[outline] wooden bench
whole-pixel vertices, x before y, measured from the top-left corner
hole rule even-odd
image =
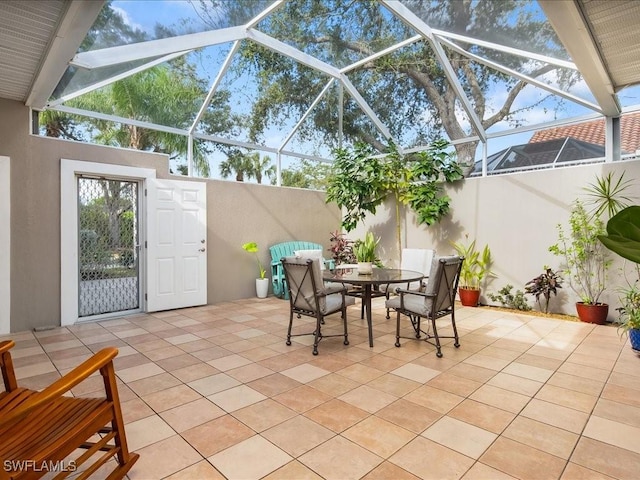
[[[0,345],[0,363],[5,391],[0,393],[0,480],[11,479],[28,479],[44,477],[59,479],[72,475],[74,479],[86,479],[113,457],[116,461],[112,472],[104,478],[119,479],[124,477],[140,455],[128,451],[112,359],[118,354],[117,348],[105,348],[41,391],[35,391],[18,386],[9,350],[14,346],[14,341],[2,341]],[[96,372],[100,372],[104,382],[105,396],[100,398],[72,397],[68,392]]]
[[[304,241],[290,241],[273,245],[269,248],[271,256],[271,271],[273,292],[275,296],[288,299],[288,292],[283,268],[281,264],[281,259],[285,257],[293,256],[295,251],[302,250],[318,250],[323,251],[322,245],[315,243]],[[333,259],[329,260],[324,259],[326,268],[333,268],[334,263]]]

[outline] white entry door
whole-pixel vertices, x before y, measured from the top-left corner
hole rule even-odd
[[[194,182],[171,180],[147,179],[147,280],[146,311],[151,312],[206,304],[207,300],[206,184],[202,182]]]

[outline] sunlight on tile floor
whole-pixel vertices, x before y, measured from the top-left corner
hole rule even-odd
[[[443,358],[437,358],[433,347],[423,341],[403,340],[401,349],[395,347],[395,315],[385,320],[384,299],[374,299],[374,348],[368,347],[367,330],[358,305],[349,308],[349,346],[344,346],[340,337],[323,339],[317,357],[311,354],[311,337],[297,337],[289,348],[284,342],[289,314],[287,301],[268,297],[148,315],[144,314],[40,332],[25,332],[5,337],[17,341],[12,352],[20,384],[41,389],[106,345],[120,348],[115,363],[130,449],[141,455],[129,475],[129,479],[468,479],[638,479],[640,472],[640,360],[615,328],[522,315],[486,309],[458,308],[456,317],[462,344],[458,350],[446,339]],[[87,396],[101,389],[100,378],[91,378],[72,393]],[[338,316],[327,318],[326,333],[339,326]],[[441,319],[441,334],[447,334],[449,319]],[[297,329],[310,326],[307,319],[296,320]]]

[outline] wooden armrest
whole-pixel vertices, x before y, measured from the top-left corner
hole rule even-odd
[[[3,415],[0,419],[0,426],[14,422],[23,417],[38,407],[54,400],[73,388],[94,373],[111,363],[118,353],[117,349],[113,347],[109,347],[101,350],[68,373],[41,391],[33,394],[18,407]]]
[[[0,354],[4,353],[4,352],[8,351],[15,346],[15,342],[12,340],[8,340],[0,342]]]

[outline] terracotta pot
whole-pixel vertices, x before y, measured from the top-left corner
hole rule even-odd
[[[608,304],[601,303],[595,304],[586,304],[582,302],[576,302],[576,308],[578,316],[582,322],[598,324],[600,325],[604,324],[607,318],[609,308]]]
[[[458,294],[459,292],[460,301],[463,306],[467,306],[476,307],[478,303],[480,294],[480,289],[474,289],[459,287]]]

